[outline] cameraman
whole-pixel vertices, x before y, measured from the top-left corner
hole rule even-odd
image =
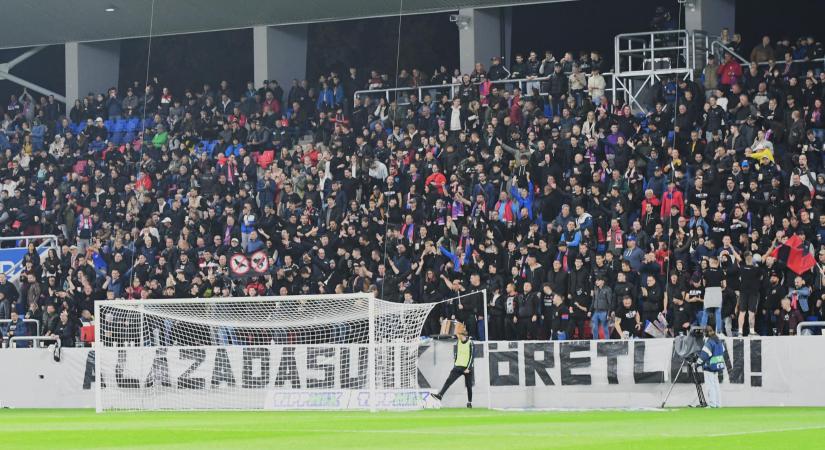
[[[721,407],[721,401],[720,382],[723,376],[722,372],[725,368],[724,356],[725,348],[722,342],[717,335],[713,327],[706,326],[705,331],[706,339],[702,350],[699,355],[705,375],[704,380],[708,387],[708,406],[712,408],[717,408]]]

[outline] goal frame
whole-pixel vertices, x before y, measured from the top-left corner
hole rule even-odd
[[[199,298],[130,300],[123,299],[111,300],[99,300],[94,302],[94,315],[97,326],[93,346],[95,353],[94,365],[95,369],[95,409],[98,414],[104,412],[103,406],[101,352],[103,345],[101,340],[102,328],[101,306],[125,306],[131,309],[137,305],[140,313],[140,336],[144,334],[145,305],[177,305],[210,303],[215,304],[222,303],[264,301],[279,299],[287,301],[297,301],[326,299],[335,300],[349,300],[362,299],[368,301],[368,356],[367,360],[368,376],[369,408],[371,412],[377,412],[376,397],[377,392],[376,379],[376,344],[375,340],[376,298],[372,295],[364,293],[357,294],[331,294],[276,296]],[[146,347],[144,339],[140,339],[137,348]]]

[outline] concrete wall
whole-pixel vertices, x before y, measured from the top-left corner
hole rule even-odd
[[[502,46],[502,24],[500,8],[486,9],[469,9],[459,9],[459,16],[470,18],[469,26],[465,29],[459,29],[460,70],[464,73],[470,73],[473,69],[475,63],[480,61],[487,69],[490,65],[490,59],[494,56],[505,56]]]
[[[118,86],[120,53],[120,41],[107,41],[103,42],[84,43],[70,42],[65,44],[65,79],[67,104],[70,109],[75,100],[85,96],[90,92],[96,93],[105,92],[110,88]]]
[[[308,24],[299,25],[279,26],[274,27],[266,26],[257,26],[253,28],[254,81],[256,86],[261,86],[264,80],[276,79],[286,93],[290,88],[292,79],[303,80],[306,76],[307,46],[307,38]]]
[[[687,30],[703,30],[711,35],[718,36],[723,28],[729,28],[732,34],[735,30],[735,0],[693,0],[693,7],[686,3],[685,10],[685,25]]]

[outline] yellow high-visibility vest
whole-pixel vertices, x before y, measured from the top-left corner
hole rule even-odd
[[[455,366],[460,367],[468,367],[471,361],[472,355],[472,346],[470,338],[465,342],[463,342],[459,339],[457,342],[456,353]]]

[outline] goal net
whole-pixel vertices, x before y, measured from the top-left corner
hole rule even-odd
[[[418,344],[423,324],[434,304],[401,304],[378,300],[367,294],[203,299],[123,300],[95,302],[95,309],[98,326],[95,345],[96,391],[96,410],[277,409],[406,409],[422,407],[427,393],[418,389]]]

